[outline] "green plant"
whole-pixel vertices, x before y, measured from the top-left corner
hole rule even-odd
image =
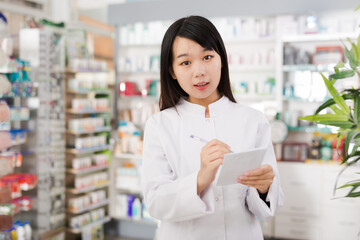
[[[347,89],[339,93],[335,88],[334,83],[338,80],[352,77],[356,74],[359,79],[360,77],[360,34],[355,43],[351,39],[347,39],[351,46],[351,50],[347,48],[343,42],[345,53],[349,61],[349,66],[347,67],[343,62],[339,62],[334,68],[334,73],[327,78],[322,74],[321,74],[326,86],[332,97],[323,103],[316,111],[314,115],[306,116],[299,119],[310,121],[314,121],[319,124],[329,125],[338,127],[337,134],[337,146],[338,148],[342,138],[345,138],[345,148],[341,163],[345,166],[340,172],[336,181],[334,190],[342,188],[351,188],[345,197],[360,197],[360,179],[356,179],[340,187],[337,187],[337,183],[340,176],[346,168],[354,164],[360,160],[360,89]],[[325,109],[331,113],[321,114],[319,113]],[[360,5],[354,10],[356,11],[360,9]],[[349,149],[351,145],[353,149]]]

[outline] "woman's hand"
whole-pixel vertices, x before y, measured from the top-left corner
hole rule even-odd
[[[242,184],[256,188],[258,192],[262,194],[267,193],[273,181],[275,174],[274,174],[272,166],[268,164],[265,164],[260,167],[253,170],[249,171],[238,177],[237,182],[241,183]]]
[[[200,156],[201,156],[201,167],[197,179],[197,194],[200,194],[214,179],[218,168],[222,163],[224,158],[224,154],[230,153],[230,146],[216,139],[214,139],[206,144],[202,149]]]

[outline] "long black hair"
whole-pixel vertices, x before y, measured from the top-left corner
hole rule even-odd
[[[170,73],[170,69],[172,69],[173,57],[172,47],[174,41],[177,36],[187,38],[196,42],[204,48],[216,51],[220,55],[222,64],[221,73],[221,78],[218,87],[219,93],[229,98],[231,102],[236,102],[234,98],[231,90],[228,65],[226,50],[222,39],[215,26],[206,18],[199,16],[191,16],[183,18],[176,21],[169,27],[164,36],[161,47],[161,57],[160,76],[161,90],[159,106],[161,111],[168,108],[175,107],[181,97],[187,98],[188,94],[183,90],[177,81],[173,79]]]

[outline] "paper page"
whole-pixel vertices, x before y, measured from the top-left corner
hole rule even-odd
[[[256,149],[246,150],[246,151],[235,153],[231,153],[224,155],[224,159],[223,163],[219,168],[213,183],[216,186],[223,186],[237,183],[237,178],[241,175],[250,170],[260,167],[264,157],[267,148],[258,148]]]

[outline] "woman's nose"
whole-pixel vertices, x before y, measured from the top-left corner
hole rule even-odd
[[[197,63],[196,65],[195,63],[194,70],[194,76],[196,77],[200,77],[205,75],[205,67],[203,63]]]

